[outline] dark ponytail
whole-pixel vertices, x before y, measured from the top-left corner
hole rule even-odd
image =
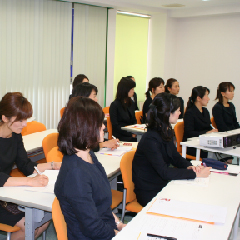
[[[156,77],[152,78],[149,82],[149,86],[147,92],[145,93],[147,98],[150,98],[151,97],[150,92],[152,92],[152,89],[156,89],[158,87],[162,84],[164,85],[164,80],[162,78],[158,77]]]
[[[187,109],[191,108],[193,106],[197,99],[197,97],[203,98],[206,93],[206,92],[210,93],[210,90],[206,87],[200,86],[196,86],[198,87],[194,87],[192,90],[192,93],[191,98],[190,96],[187,104]]]
[[[217,95],[215,100],[219,99],[217,100],[221,103],[223,102],[223,98],[221,92],[227,92],[228,89],[230,92],[231,86],[235,91],[235,86],[231,83],[233,82],[223,82],[219,84],[217,91]]]
[[[168,89],[168,88],[172,88],[172,84],[175,82],[177,82],[177,80],[173,78],[171,78],[167,80],[167,84],[165,86],[165,92],[170,93]]]

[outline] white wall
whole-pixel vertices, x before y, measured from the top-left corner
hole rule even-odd
[[[232,15],[227,15],[209,16],[186,18],[178,18],[174,20],[168,20],[166,41],[168,44],[166,48],[165,58],[164,79],[171,77],[171,75],[179,80],[181,89],[179,95],[183,97],[186,104],[192,88],[199,85],[207,86],[211,91],[210,96],[211,99],[208,105],[208,109],[211,114],[212,107],[216,102],[212,100],[216,97],[216,91],[219,83],[225,81],[232,81],[236,88],[235,97],[233,100],[237,111],[238,118],[240,121],[240,96],[238,93],[240,90],[240,69],[239,65],[240,61],[240,33],[239,29],[240,23],[240,14],[236,14]],[[173,64],[175,61],[175,67]]]

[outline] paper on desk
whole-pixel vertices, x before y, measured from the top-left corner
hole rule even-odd
[[[176,184],[191,185],[199,186],[204,187],[208,187],[209,183],[209,177],[205,178],[199,178],[184,180],[172,180],[172,182]]]
[[[239,174],[240,172],[240,166],[236,166],[228,164],[227,170],[223,170],[213,169],[213,168],[209,171],[216,172],[222,172],[235,173]]]
[[[196,240],[201,239],[201,235],[203,227],[201,223],[192,222],[188,221],[182,221],[177,219],[160,217],[151,215],[146,215],[145,219],[139,227],[141,234],[138,239],[139,240],[148,240],[147,233],[163,236],[177,238],[177,240]],[[151,240],[153,239],[152,237]]]
[[[54,193],[54,186],[57,179],[57,178],[59,171],[60,170],[46,170],[42,173],[47,176],[49,180],[48,185],[45,187],[28,187],[23,190],[29,191],[38,192],[50,193]]]
[[[134,124],[136,125],[127,126],[125,126],[133,129],[144,130],[145,132],[146,128],[146,124]]]
[[[130,146],[121,146],[116,149],[112,150],[109,148],[102,148],[98,153],[106,155],[115,156],[122,156],[123,154],[132,150],[132,147]]]
[[[150,207],[147,212],[147,213],[158,214],[175,217],[180,218],[184,218],[193,220],[206,222],[211,223],[225,223],[225,221],[227,213],[227,209],[226,207],[222,207],[204,204],[195,203],[191,202],[186,202],[163,198],[156,198],[156,199]]]

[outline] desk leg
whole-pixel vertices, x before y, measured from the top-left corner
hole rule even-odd
[[[196,151],[196,161],[200,161],[200,149],[197,148]]]
[[[185,158],[186,158],[186,154],[187,148],[185,145],[182,145],[182,157]]]
[[[37,209],[33,208],[25,207],[25,240],[34,240],[34,237],[35,229],[41,226],[48,221],[51,220],[52,217],[50,212],[45,212],[42,210]]]
[[[238,231],[239,221],[239,213],[240,209],[238,209],[238,210],[234,224],[232,234],[233,232],[233,236],[232,240],[237,240]]]
[[[141,142],[140,141],[142,137],[142,135],[138,134],[137,135],[137,142]]]

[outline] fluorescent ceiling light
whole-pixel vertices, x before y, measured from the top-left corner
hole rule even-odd
[[[118,10],[120,11],[117,11],[117,13],[127,15],[138,17],[149,18],[151,18],[151,15],[149,15],[138,13],[128,12],[122,11]]]

